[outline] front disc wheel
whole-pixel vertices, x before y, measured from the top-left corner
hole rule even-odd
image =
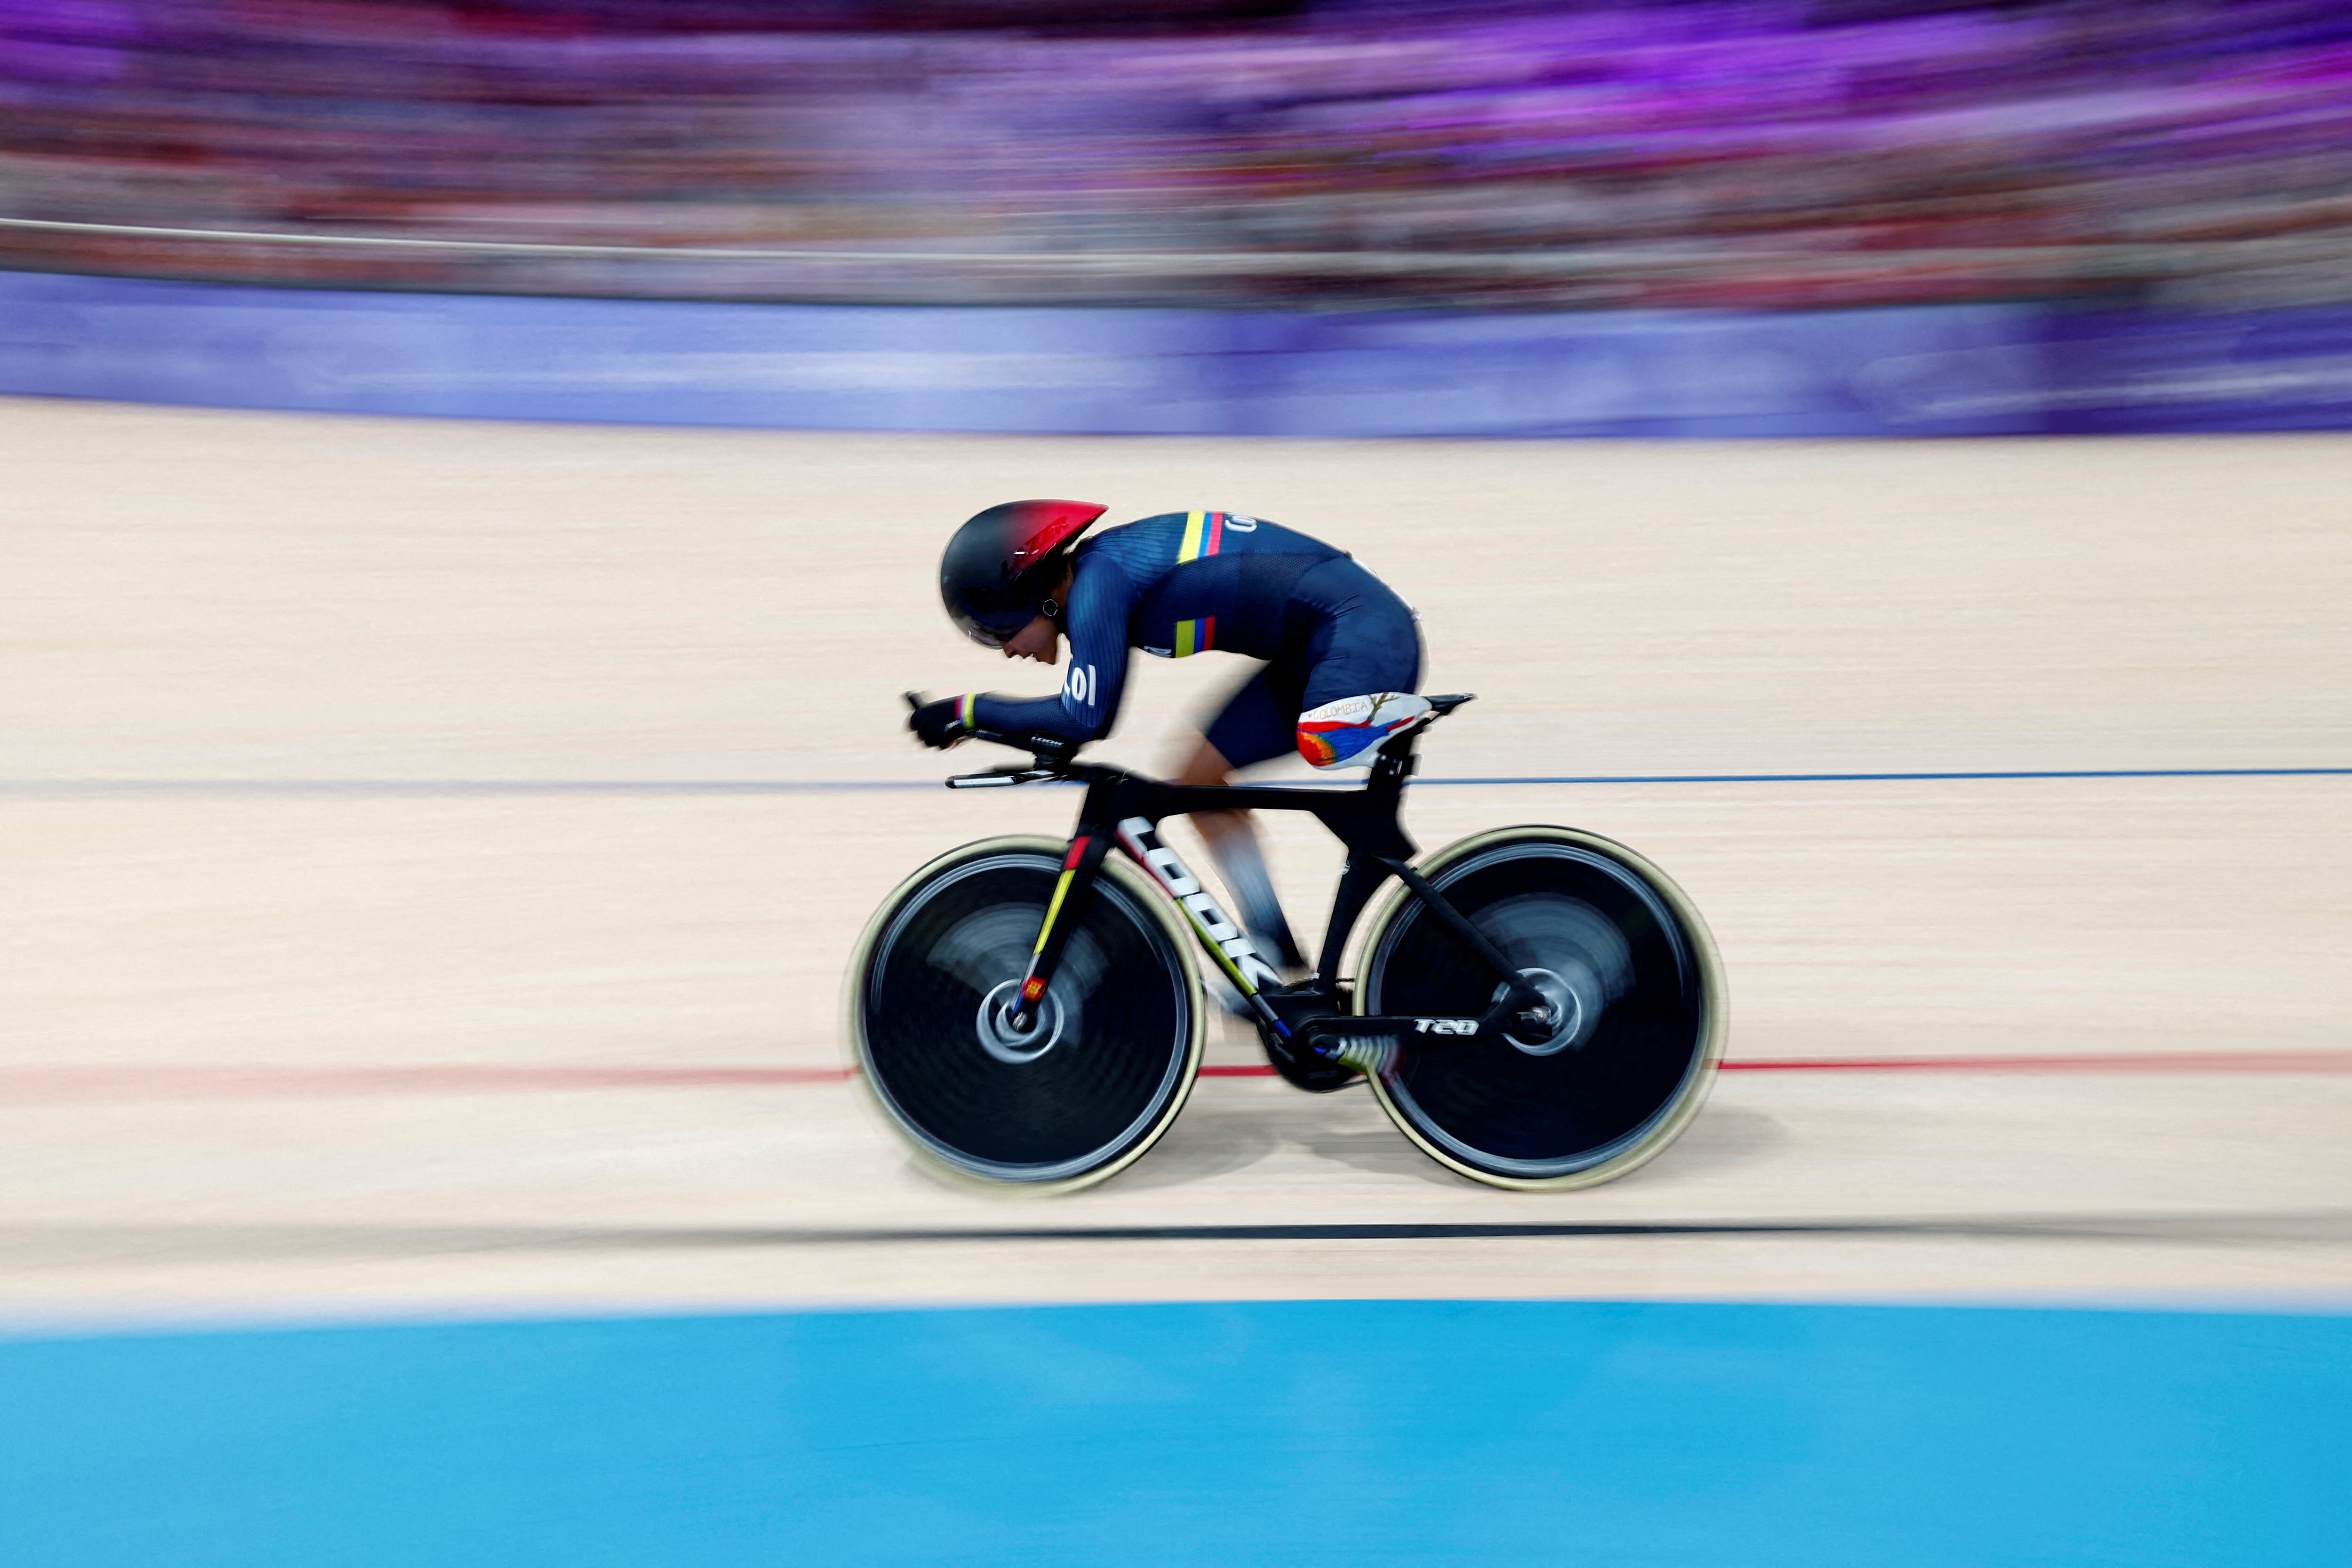
[[[1011,1012],[1061,872],[1065,847],[1044,838],[987,840],[948,854],[907,879],[870,921],[852,964],[847,1001],[849,1030],[864,1078],[887,1119],[932,1166],[963,1179],[1035,1192],[1068,1191],[1107,1178],[1144,1153],[1177,1116],[1197,1072],[1207,1029],[1197,971],[1164,900],[1121,860],[1105,860],[1048,991],[1023,1026]]]

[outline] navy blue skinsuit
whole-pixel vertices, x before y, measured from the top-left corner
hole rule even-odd
[[[1420,677],[1421,643],[1412,610],[1393,592],[1344,552],[1300,533],[1241,513],[1193,512],[1158,515],[1106,531],[1081,542],[1074,552],[1075,574],[1062,621],[1069,641],[1068,670],[1060,696],[1026,701],[983,693],[975,704],[975,722],[1000,732],[1043,731],[1086,741],[1109,732],[1121,700],[1130,647],[1164,658],[1222,650],[1268,661],[1230,700],[1205,730],[1207,740],[1236,768],[1295,751],[1298,714],[1331,701],[1370,693],[1414,691]]]

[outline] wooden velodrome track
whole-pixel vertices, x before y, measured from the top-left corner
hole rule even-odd
[[[2352,777],[2305,771],[2352,766],[2352,443],[2339,437],[1901,444],[1341,443],[876,437],[359,420],[12,400],[0,416],[0,1309],[16,1321],[712,1304],[1412,1295],[1730,1296],[2343,1302],[2352,1283]],[[1128,1175],[1079,1198],[1024,1204],[946,1190],[913,1171],[840,1074],[839,970],[861,921],[905,870],[961,839],[1066,824],[1066,792],[950,795],[899,728],[901,688],[1047,687],[956,640],[937,611],[932,562],[946,528],[982,503],[1032,493],[1099,499],[1120,515],[1213,504],[1273,517],[1349,546],[1421,607],[1437,688],[1481,694],[1432,736],[1408,822],[1424,846],[1507,821],[1566,821],[1630,841],[1670,869],[1710,916],[1732,976],[1735,1068],[1680,1145],[1633,1178],[1591,1193],[1518,1196],[1460,1183],[1414,1152],[1360,1090],[1314,1100],[1250,1076],[1207,1079],[1168,1142]],[[1239,666],[1145,661],[1112,757],[1164,763],[1186,715]],[[1336,857],[1294,825],[1276,843],[1286,893],[1310,928]],[[2137,775],[1684,781],[1694,776],[2099,772]],[[1254,1059],[1238,1032],[1213,1045],[1213,1064]]]

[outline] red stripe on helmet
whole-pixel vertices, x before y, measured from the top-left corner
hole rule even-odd
[[[1011,552],[1016,563],[1022,566],[1043,557],[1077,534],[1108,510],[1103,506],[1066,501],[1043,500],[1019,503],[1018,521],[1031,525],[1031,531]]]

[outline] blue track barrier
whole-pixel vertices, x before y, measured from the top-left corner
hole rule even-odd
[[[2328,428],[2352,426],[2352,309],[2192,318],[1999,305],[1759,314],[1704,311],[1496,313],[812,306],[274,289],[0,271],[0,393],[342,413],[838,429],[1351,437],[1879,437]]]
[[[1842,436],[2019,433],[2039,428],[2043,321],[2034,310],[2005,306],[1768,314],[1687,311],[1497,314],[800,306],[291,289],[29,273],[0,273],[0,392],[324,412],[887,430],[1351,436]]]
[[[2303,1316],[1647,1304],[1383,1301],[920,1311],[414,1326],[13,1341],[0,1347],[0,1561],[28,1565],[206,1564],[990,1564],[1608,1563],[1956,1568],[2098,1563],[2212,1568],[2319,1568],[2352,1561],[2352,1319]]]

